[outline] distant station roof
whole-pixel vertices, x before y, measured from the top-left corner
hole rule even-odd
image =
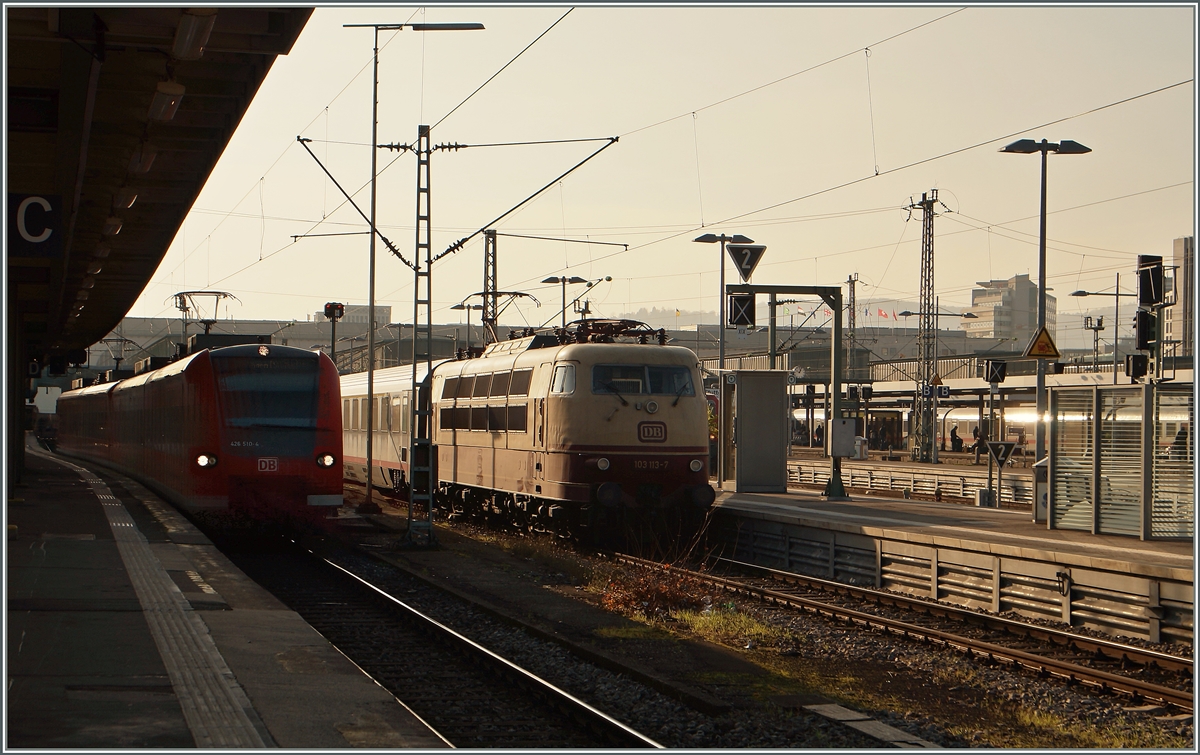
[[[144,289],[277,56],[289,52],[312,12],[312,8],[49,7],[9,7],[7,12],[7,255],[9,295],[8,336],[19,340],[28,359],[63,356],[98,341],[115,327]]]

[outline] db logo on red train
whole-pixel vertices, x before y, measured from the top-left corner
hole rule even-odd
[[[258,472],[276,472],[278,468],[278,458],[274,457],[257,458]]]
[[[660,443],[667,441],[667,428],[665,422],[640,422],[638,425],[638,437],[641,442]]]

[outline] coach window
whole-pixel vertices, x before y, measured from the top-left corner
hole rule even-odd
[[[570,394],[574,392],[575,386],[575,366],[570,364],[561,364],[556,366],[553,375],[550,392],[554,394]]]
[[[350,399],[343,399],[343,429],[350,429],[351,425],[350,408]]]
[[[352,429],[357,430],[359,427],[359,403],[358,399],[351,399],[352,417]]]
[[[526,396],[528,393],[532,375],[532,369],[525,369],[523,370],[515,370],[512,375],[509,391],[509,396]]]
[[[401,416],[401,428],[402,432],[407,433],[409,429],[409,393],[404,393],[402,397]]]

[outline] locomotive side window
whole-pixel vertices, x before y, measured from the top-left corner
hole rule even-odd
[[[575,365],[564,364],[556,366],[552,379],[550,391],[556,394],[570,394],[574,392],[575,388]]]
[[[492,378],[492,375],[489,373],[476,375],[472,396],[477,398],[482,397],[486,397],[489,395]]]
[[[487,431],[487,406],[476,406],[469,408],[470,414],[470,429],[477,431]]]
[[[451,399],[455,398],[459,381],[459,377],[455,376],[453,377],[449,377],[444,381],[440,397],[442,399]]]
[[[508,405],[507,427],[510,432],[527,432],[527,408],[526,404]]]
[[[593,369],[593,393],[601,394],[605,393],[627,395],[646,394],[680,396],[695,396],[695,391],[690,370],[685,366],[647,365],[596,365]]]
[[[509,391],[509,396],[524,396],[528,395],[530,385],[532,376],[532,369],[513,370]]]
[[[456,393],[456,398],[470,398],[472,394],[475,380],[475,375],[463,375],[459,380]]]
[[[487,406],[488,418],[488,425],[487,429],[491,432],[504,432],[507,428],[507,406]]]
[[[490,396],[495,397],[502,397],[507,395],[511,376],[511,372],[499,372],[493,374],[491,384]]]

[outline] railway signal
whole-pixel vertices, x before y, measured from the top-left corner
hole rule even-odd
[[[730,295],[729,300],[730,308],[729,325],[737,327],[754,327],[756,323],[755,302],[755,295],[751,294],[744,295]]]

